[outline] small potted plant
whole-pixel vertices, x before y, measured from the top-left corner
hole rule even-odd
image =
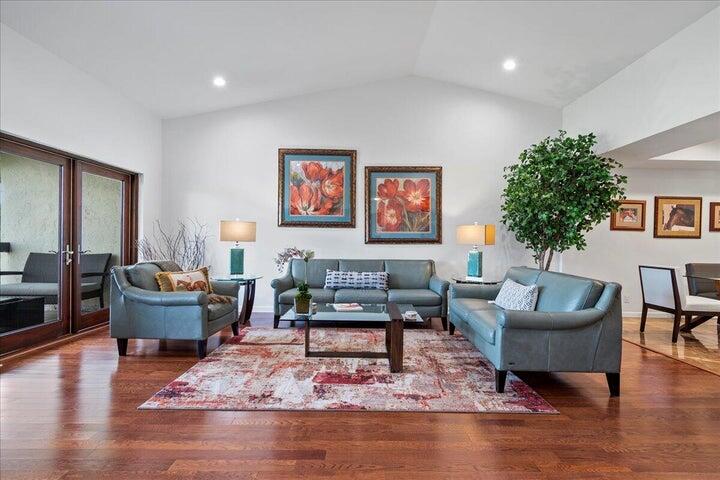
[[[295,311],[296,315],[309,315],[310,311],[311,302],[312,296],[309,291],[309,287],[307,283],[303,282],[298,285],[298,293],[295,295],[294,302]]]

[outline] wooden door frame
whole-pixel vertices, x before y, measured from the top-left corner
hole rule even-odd
[[[121,263],[130,264],[137,262],[138,216],[139,186],[139,177],[137,173],[110,165],[0,131],[0,146],[8,152],[64,166],[61,187],[61,226],[65,244],[78,245],[79,223],[75,217],[80,202],[76,202],[77,197],[81,192],[77,183],[83,170],[91,172],[102,171],[101,175],[106,174],[119,176],[126,180],[123,190],[123,234]],[[75,277],[81,275],[74,261],[71,268],[63,268],[63,296],[60,305],[64,308],[63,321],[20,330],[18,336],[13,333],[0,336],[0,356],[30,346],[34,346],[54,339],[60,336],[86,330],[100,324],[88,326],[81,321],[79,301],[73,299],[79,295],[79,282],[75,288]],[[48,327],[62,323],[63,328],[60,333]],[[67,192],[63,201],[63,192]],[[33,329],[40,329],[36,333]]]
[[[59,193],[58,232],[58,246],[62,251],[67,244],[71,244],[72,236],[71,228],[72,218],[71,200],[72,186],[72,159],[68,156],[38,148],[23,141],[19,141],[0,132],[0,150],[16,155],[60,166]],[[0,354],[6,354],[24,348],[55,339],[66,334],[70,333],[71,313],[70,307],[71,295],[71,268],[60,260],[61,254],[59,254],[58,262],[60,267],[59,276],[58,307],[58,315],[59,321],[23,328],[0,336]]]

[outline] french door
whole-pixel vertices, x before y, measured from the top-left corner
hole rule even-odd
[[[108,320],[110,269],[113,265],[132,263],[135,259],[137,179],[136,175],[0,133],[0,355],[100,325]]]

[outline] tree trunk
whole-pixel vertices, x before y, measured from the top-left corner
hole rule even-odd
[[[544,250],[539,253],[537,258],[538,268],[542,270],[544,269],[546,250]]]
[[[551,264],[553,257],[554,251],[552,250],[550,250],[547,262],[544,268],[546,271],[550,269]]]

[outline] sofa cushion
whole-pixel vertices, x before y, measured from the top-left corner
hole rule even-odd
[[[430,260],[385,260],[385,271],[389,273],[390,277],[390,289],[427,289],[428,287],[430,278],[434,272],[433,262]]]
[[[162,271],[160,267],[153,263],[140,263],[126,268],[126,275],[129,282],[136,287],[144,290],[159,291],[159,286],[154,275]]]
[[[371,289],[388,290],[388,273],[383,271],[368,272],[346,271],[338,271],[328,270],[326,273],[324,288],[337,289],[341,289],[345,288],[352,289]]]
[[[335,291],[335,302],[342,303],[386,303],[388,300],[388,295],[384,290],[370,289],[365,290],[359,289],[340,289]]]
[[[526,286],[536,284],[540,271],[536,269],[532,269],[525,267],[510,267],[505,276],[506,279],[511,279],[516,282]]]
[[[433,291],[428,289],[390,289],[388,292],[388,301],[401,304],[411,304],[415,306],[434,306],[442,304],[442,297]]]
[[[369,272],[375,272],[384,271],[384,260],[355,260],[353,259],[349,260],[339,259],[339,271],[346,271]]]
[[[475,310],[465,319],[468,327],[472,329],[479,334],[482,339],[491,344],[495,344],[495,335],[497,310]]]
[[[459,315],[462,320],[465,320],[473,311],[480,310],[486,310],[495,311],[499,310],[499,307],[487,300],[471,298],[459,298],[453,300],[450,304],[451,314]]]
[[[536,310],[546,312],[557,312],[574,311],[595,306],[604,288],[601,282],[591,279],[553,272],[544,271],[539,274],[537,283],[539,290],[538,300]]]
[[[308,285],[312,288],[323,288],[325,281],[326,270],[338,270],[339,260],[321,259],[313,259],[307,262],[307,277],[305,276],[306,263],[301,259],[293,259],[291,265],[291,272],[295,285],[305,282],[307,278]]]
[[[335,298],[335,290],[319,288],[310,288],[309,291],[312,296],[312,301],[318,303],[333,303]],[[294,304],[294,297],[298,292],[298,288],[292,288],[280,294],[278,298],[279,303],[289,305]]]
[[[208,304],[208,317],[209,321],[215,320],[233,311],[237,303],[236,298],[234,302],[228,303],[214,303]]]

